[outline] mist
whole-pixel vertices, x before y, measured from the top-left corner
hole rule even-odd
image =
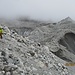
[[[3,18],[11,18],[9,19],[13,18],[17,18],[22,16],[22,17],[26,16],[24,17],[29,17],[33,19],[40,20],[49,21],[50,20],[54,21],[58,21],[69,16],[70,17],[74,20],[75,20],[75,15],[74,17],[75,13],[75,7],[74,9],[75,5],[75,0],[0,0],[0,17]]]

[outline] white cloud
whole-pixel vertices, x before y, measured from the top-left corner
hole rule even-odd
[[[0,16],[7,17],[11,17],[22,16],[20,15],[25,16],[30,16],[31,18],[38,19],[47,20],[51,19],[57,21],[68,16],[69,16],[75,20],[74,13],[75,15],[75,8],[74,10],[75,4],[75,0],[0,0]]]

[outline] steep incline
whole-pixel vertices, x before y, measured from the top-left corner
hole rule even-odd
[[[39,42],[43,45],[47,45],[49,47],[50,51],[51,51],[59,57],[62,58],[62,59],[70,62],[70,61],[75,62],[75,49],[74,51],[75,47],[75,20],[74,22],[71,18],[67,17],[67,18],[62,20],[55,25],[51,24],[49,24],[49,25],[36,28],[32,33],[31,31],[31,36],[30,34],[29,39]]]
[[[5,32],[7,33],[3,35],[3,39],[0,39],[0,75],[8,75],[8,73],[11,73],[11,75],[70,75],[70,73],[68,72],[66,67],[62,64],[60,64],[58,59],[50,52],[48,47],[46,45],[42,45],[39,43],[33,42],[35,41],[31,41],[27,38],[24,38],[16,33],[10,31],[6,26],[1,26],[3,27]]]

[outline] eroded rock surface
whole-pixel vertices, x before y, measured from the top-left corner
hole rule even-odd
[[[49,47],[46,45],[41,45],[41,43],[39,42],[35,42],[33,39],[33,41],[28,39],[28,37],[23,38],[23,37],[14,32],[9,30],[6,26],[1,26],[3,27],[5,32],[7,33],[3,35],[3,39],[0,39],[0,75],[70,75],[69,71],[68,70],[64,65],[59,62],[61,61],[58,61],[57,57],[51,52],[50,51]]]

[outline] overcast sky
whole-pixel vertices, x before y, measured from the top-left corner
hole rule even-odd
[[[20,16],[27,16],[34,19],[49,20],[58,21],[69,16],[70,17],[75,20],[75,0],[0,0],[0,17],[5,17],[10,18]]]

